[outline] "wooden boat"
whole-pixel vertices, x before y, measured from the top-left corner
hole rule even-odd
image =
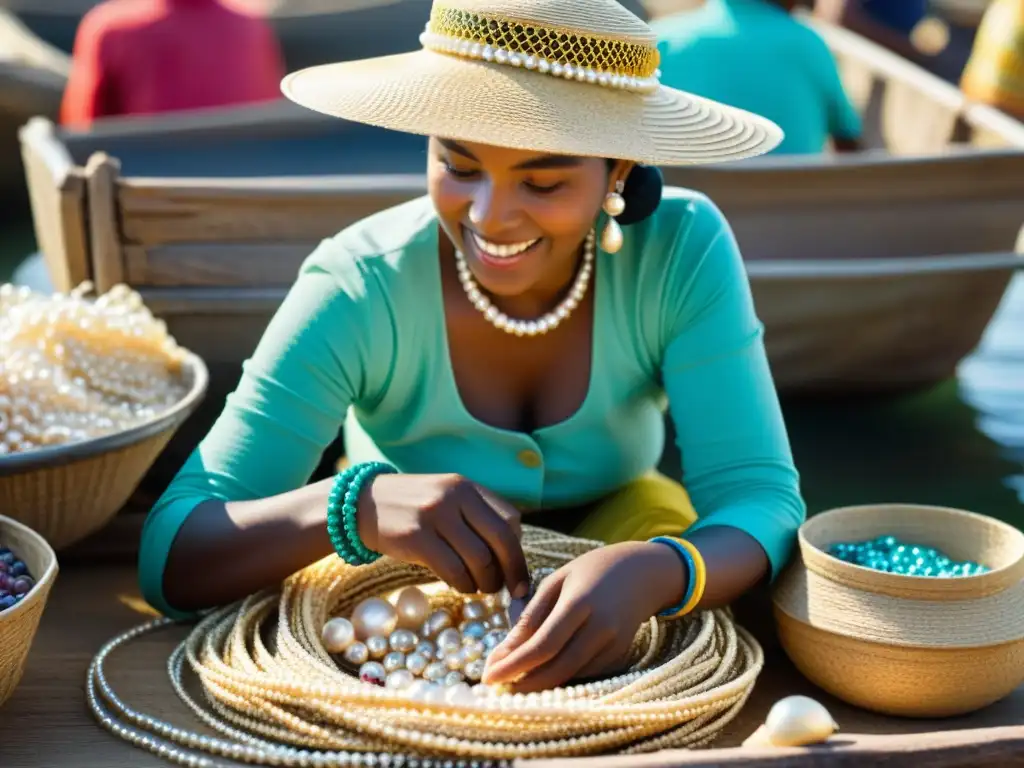
[[[0,198],[6,209],[27,207],[25,176],[18,144],[18,130],[31,116],[40,115],[56,118],[70,63],[67,55],[36,37],[9,12],[0,8]]]
[[[955,88],[846,31],[823,27],[852,93],[863,110],[870,144],[888,148],[855,156],[771,157],[722,167],[665,171],[669,181],[705,191],[727,212],[745,253],[777,383],[784,392],[887,389],[925,386],[951,376],[958,361],[975,346],[1020,260],[1014,244],[1024,219],[1024,126],[984,107],[968,104]],[[367,214],[422,193],[423,139],[330,120],[284,103],[151,120],[111,121],[87,133],[67,133],[40,119],[22,134],[38,239],[54,283],[60,289],[91,278],[102,291],[123,279],[138,288],[178,338],[233,382],[239,363],[250,353],[305,255],[323,238]]]
[[[243,9],[268,14],[283,48],[288,69],[293,70],[334,60],[345,60],[403,52],[418,47],[418,38],[429,15],[431,0],[225,0]],[[97,0],[7,0],[5,4],[38,36],[64,51],[71,52],[77,26],[84,13],[97,4]],[[620,0],[621,4],[646,19],[646,11],[640,0]]]

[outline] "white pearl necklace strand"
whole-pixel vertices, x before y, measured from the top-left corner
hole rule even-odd
[[[167,671],[176,696],[217,736],[202,735],[136,711],[118,696],[107,680],[104,665],[111,653],[137,638],[175,623],[165,618],[149,622],[106,642],[89,666],[86,689],[87,703],[100,725],[119,738],[174,763],[192,768],[224,768],[237,762],[298,768],[504,768],[514,759],[648,752],[669,748],[707,746],[742,709],[763,666],[763,652],[754,638],[734,624],[728,611],[706,611],[670,622],[655,616],[638,629],[627,672],[611,678],[527,695],[506,693],[499,687],[433,684],[394,689],[364,682],[324,648],[323,626],[334,617],[347,616],[368,599],[434,580],[424,569],[383,558],[368,566],[352,567],[332,555],[290,577],[279,592],[264,592],[204,616],[168,659]],[[602,544],[523,525],[524,550],[535,578]],[[430,612],[467,605],[467,596],[443,591],[430,597]],[[184,677],[186,664],[198,677],[205,699],[200,703],[187,692]]]
[[[517,336],[538,336],[552,331],[568,318],[584,298],[594,270],[596,233],[592,228],[585,239],[583,261],[569,292],[554,310],[534,320],[523,320],[510,318],[495,307],[488,297],[483,293],[473,277],[461,251],[456,248],[456,260],[459,279],[468,298],[490,323],[499,329]]]

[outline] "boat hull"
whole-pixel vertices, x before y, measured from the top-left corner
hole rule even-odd
[[[1014,269],[1024,268],[1024,257],[1005,256],[999,259],[959,259],[929,271],[911,269],[895,275],[882,264],[876,274],[827,274],[783,275],[759,274],[755,263],[751,280],[757,311],[766,329],[766,346],[777,386],[783,394],[874,393],[926,388],[954,376],[958,363],[974,349],[1005,293]]]

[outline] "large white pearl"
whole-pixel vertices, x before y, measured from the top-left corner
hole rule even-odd
[[[426,640],[422,640],[416,644],[414,652],[423,656],[428,659],[433,659],[436,651],[436,646],[431,642]]]
[[[391,633],[389,643],[392,650],[404,653],[409,653],[416,647],[417,641],[417,637],[412,631],[405,629],[398,629]]]
[[[381,659],[389,652],[389,641],[384,637],[375,635],[366,639],[365,644],[368,650],[370,657],[374,659]]]
[[[470,621],[462,629],[463,638],[480,639],[487,633],[487,628],[481,621]]]
[[[461,648],[462,642],[460,633],[455,628],[446,628],[437,637],[437,648],[444,653],[453,652]]]
[[[393,651],[384,656],[383,661],[383,665],[385,669],[389,673],[405,667],[406,663],[406,658],[404,654],[397,651]]]
[[[434,637],[443,630],[452,626],[452,618],[446,611],[438,610],[429,616],[425,621],[420,633],[421,637],[429,639]]]
[[[604,211],[610,216],[616,217],[622,214],[625,210],[626,205],[623,196],[617,193],[612,193],[607,195],[603,206]]]
[[[330,653],[341,653],[355,641],[355,630],[351,622],[345,618],[338,617],[330,619],[323,627],[321,639],[326,650]]]
[[[405,663],[406,669],[415,675],[421,675],[424,671],[430,662],[427,657],[419,653],[413,653],[406,657]]]
[[[810,697],[795,695],[777,701],[770,710],[765,720],[764,727],[768,737],[773,745],[786,747],[810,745],[825,742],[839,728],[825,706]]]
[[[610,254],[617,253],[621,248],[623,244],[623,234],[621,229],[617,222],[613,219],[609,218],[601,234],[601,246],[603,250]]]
[[[351,620],[358,638],[362,640],[374,636],[388,636],[395,629],[397,622],[397,613],[395,607],[387,601],[379,598],[369,598],[358,604],[352,613]]]
[[[464,650],[461,649],[453,652],[448,652],[445,657],[444,662],[448,669],[454,671],[462,669],[467,660]]]
[[[343,652],[343,658],[348,662],[355,665],[360,665],[366,662],[369,658],[369,651],[364,643],[357,641],[347,647]]]
[[[440,681],[447,675],[448,670],[445,664],[441,662],[434,662],[429,664],[424,670],[422,675],[425,680],[432,681]]]
[[[447,687],[451,687],[464,682],[464,676],[458,671],[453,670],[444,677],[443,684]]]
[[[404,589],[399,595],[396,602],[396,609],[398,616],[398,625],[403,628],[412,629],[419,628],[429,615],[430,606],[428,598],[420,589],[413,585]]]
[[[487,625],[493,629],[508,629],[508,618],[502,613],[495,613],[487,618]]]

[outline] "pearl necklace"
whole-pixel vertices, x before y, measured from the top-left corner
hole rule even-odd
[[[523,696],[485,687],[470,698],[424,698],[362,682],[326,651],[321,639],[322,626],[331,616],[346,615],[369,596],[384,594],[433,579],[424,569],[383,558],[370,566],[351,567],[332,555],[289,578],[279,594],[265,592],[206,615],[169,657],[166,670],[177,696],[216,736],[201,735],[134,710],[115,693],[104,672],[109,655],[138,637],[176,624],[167,618],[149,622],[108,641],[89,666],[86,688],[87,703],[100,725],[118,737],[167,760],[191,768],[227,768],[224,760],[299,768],[507,768],[513,760],[619,752],[630,754],[670,748],[706,746],[723,730],[746,702],[764,662],[761,646],[724,611],[705,611],[673,622],[654,617],[638,629],[627,672],[604,680]],[[535,578],[600,545],[524,525],[524,549]],[[430,597],[431,611],[465,604],[466,596],[444,593]],[[206,696],[202,704],[189,694],[183,677],[187,668],[197,675]],[[264,636],[276,637],[273,648],[265,644]],[[276,619],[275,633],[265,626]]]
[[[488,297],[482,292],[472,275],[461,251],[456,248],[456,260],[459,279],[470,301],[487,319],[493,325],[499,329],[517,336],[538,336],[552,331],[568,318],[585,296],[594,269],[596,232],[592,229],[585,238],[583,262],[568,294],[554,310],[534,320],[523,320],[510,318],[495,307]]]

